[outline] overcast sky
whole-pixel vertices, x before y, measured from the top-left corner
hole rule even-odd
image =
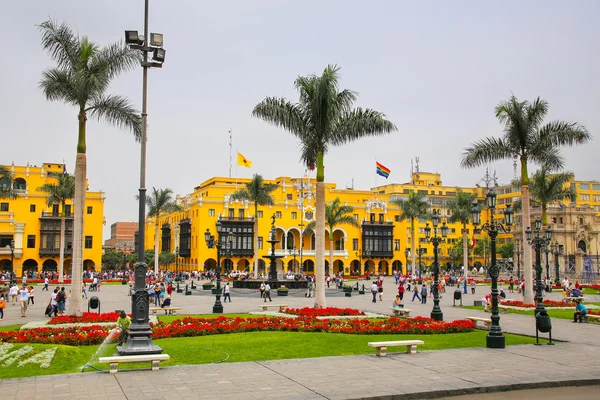
[[[462,170],[459,165],[463,149],[478,138],[501,135],[501,127],[494,116],[494,107],[513,93],[520,99],[534,100],[538,95],[550,102],[550,118],[581,122],[596,136],[600,128],[599,28],[600,1],[452,1],[214,0],[150,0],[150,31],[163,33],[166,52],[165,68],[149,71],[149,130],[147,187],[170,188],[183,195],[208,178],[229,174],[229,129],[233,130],[234,170],[236,148],[253,164],[253,169],[238,169],[240,178],[258,173],[267,178],[302,175],[304,169],[299,161],[298,142],[290,134],[251,117],[252,108],[266,96],[283,96],[296,101],[293,82],[298,75],[320,74],[328,63],[342,66],[341,86],[360,93],[357,104],[384,112],[398,128],[397,133],[332,149],[325,159],[327,181],[343,187],[353,182],[356,189],[367,189],[375,185],[375,158],[391,170],[389,179],[378,178],[378,184],[409,181],[411,158],[419,157],[421,171],[440,172],[445,185],[473,186],[484,174],[486,169]],[[40,47],[40,34],[35,26],[49,17],[67,22],[80,33],[101,44],[122,40],[124,29],[143,30],[144,0],[24,0],[3,2],[0,23],[3,56],[0,107],[3,144],[0,148],[0,164],[36,164],[66,161],[69,172],[74,172],[77,134],[76,109],[63,104],[47,102],[37,87],[43,70],[54,65],[50,58]],[[130,134],[105,124],[90,122],[87,130],[89,188],[106,192],[106,239],[113,221],[137,221],[136,193],[139,186],[139,147]],[[567,166],[580,179],[600,179],[596,162],[599,140],[585,146],[565,151]],[[141,109],[141,67],[120,77],[110,88],[111,93],[126,95]],[[493,165],[502,184],[513,178],[512,160]]]

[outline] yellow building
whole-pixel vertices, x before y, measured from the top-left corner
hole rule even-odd
[[[276,216],[277,241],[274,254],[283,257],[277,261],[278,272],[314,273],[315,257],[315,233],[304,234],[305,227],[315,218],[315,181],[306,177],[300,178],[281,177],[264,182],[279,185],[272,194],[275,204],[271,206],[259,206],[258,219],[258,248],[255,252],[253,239],[255,227],[252,204],[238,201],[230,201],[230,195],[237,189],[243,188],[249,180],[217,177],[205,181],[190,194],[176,199],[185,211],[159,218],[159,250],[174,253],[179,250],[177,266],[180,270],[210,270],[216,267],[216,249],[208,249],[205,240],[206,229],[216,236],[216,221],[220,220],[224,229],[232,231],[235,235],[231,257],[222,257],[224,270],[254,270],[254,257],[259,257],[259,273],[267,272],[269,261],[266,257],[270,252],[269,235],[272,215]],[[457,187],[442,186],[440,174],[416,172],[409,183],[385,185],[368,190],[338,189],[335,184],[326,184],[326,202],[339,198],[343,204],[354,207],[353,216],[360,224],[360,228],[347,225],[335,226],[333,234],[333,268],[329,270],[329,258],[330,240],[325,241],[326,270],[334,273],[343,271],[347,274],[364,273],[368,270],[390,274],[395,270],[406,270],[410,260],[410,221],[399,221],[400,210],[398,206],[390,204],[391,200],[408,196],[410,190],[426,194],[432,209],[440,210],[444,222],[449,216],[447,202],[455,197]],[[454,242],[462,238],[462,224],[449,224],[450,232],[447,243],[441,245],[439,250],[440,264],[445,265],[451,262],[449,251]],[[427,266],[433,263],[433,245],[426,243],[424,231],[426,221],[417,221],[417,242],[422,249],[421,262]],[[153,249],[156,220],[146,219],[146,249]],[[481,199],[483,194],[479,188],[462,188],[469,193],[476,191]],[[467,230],[472,235],[472,225]],[[462,260],[456,260],[457,267]]]
[[[64,173],[66,165],[57,163],[45,163],[38,167],[34,165],[19,166],[11,165],[5,167],[13,174],[13,190],[16,197],[0,199],[0,270],[10,270],[12,257],[15,272],[19,278],[25,271],[56,271],[59,260],[60,238],[60,223],[62,212],[59,204],[46,205],[47,194],[36,190],[43,184],[56,182],[55,176]],[[104,192],[86,192],[86,209],[84,221],[84,234],[83,265],[84,269],[91,269],[101,265],[102,251],[102,230],[104,222]],[[66,204],[66,226],[64,271],[70,276],[71,270],[73,211],[72,200]],[[0,180],[0,186],[12,184],[6,179]],[[12,255],[10,245],[14,240],[14,251]]]

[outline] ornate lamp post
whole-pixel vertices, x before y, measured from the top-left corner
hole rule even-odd
[[[502,332],[499,322],[500,318],[498,310],[498,289],[497,285],[499,274],[499,268],[496,258],[496,238],[499,232],[509,233],[513,222],[513,211],[509,203],[504,211],[505,222],[506,226],[494,221],[494,217],[496,205],[496,193],[493,188],[488,191],[486,198],[486,203],[489,210],[489,221],[480,227],[482,228],[477,228],[480,222],[480,212],[479,207],[475,204],[472,210],[472,219],[475,230],[478,234],[483,230],[487,231],[490,238],[491,246],[491,264],[488,269],[489,274],[492,280],[491,288],[492,296],[491,320],[492,324],[489,332],[486,338],[486,344],[488,348],[505,348],[505,338]]]
[[[562,255],[562,251],[560,246],[558,242],[557,241],[551,245],[552,253],[554,254],[555,258],[555,284],[559,286],[560,286],[559,269],[559,256]]]
[[[422,272],[422,268],[421,257],[424,249],[422,248],[420,244],[419,243],[418,252],[419,265],[418,263],[419,278],[421,278]]]
[[[535,222],[535,228],[532,233],[531,227],[527,227],[526,234],[527,240],[535,250],[536,254],[536,262],[535,266],[536,276],[536,290],[535,301],[536,303],[535,314],[543,312],[545,313],[545,308],[543,304],[543,293],[542,278],[541,253],[550,242],[552,235],[552,231],[549,225],[542,233],[542,220],[538,217]]]
[[[546,279],[548,280],[550,276],[549,271],[549,253],[551,252],[550,247],[548,244],[543,250],[545,254],[546,258],[546,266],[545,264],[546,270]]]
[[[178,266],[179,252],[179,247],[177,246],[175,250],[176,262],[176,278],[180,277],[179,276]]]
[[[515,245],[516,249],[515,248],[515,253],[517,257],[517,269],[518,267],[517,274],[517,279],[520,280],[521,278],[521,264],[520,257],[522,253],[523,255],[523,249],[522,245],[521,240],[517,238],[515,241]]]
[[[434,209],[432,219],[433,231],[433,237],[431,237],[431,228],[427,222],[425,230],[426,239],[428,243],[432,243],[434,248],[434,281],[433,286],[434,306],[430,315],[431,318],[439,321],[443,321],[443,314],[439,305],[439,274],[438,251],[439,244],[444,242],[449,232],[449,228],[444,221],[440,229],[441,233],[441,237],[437,235],[438,226],[440,221],[440,214]]]
[[[214,248],[216,245],[217,253],[216,280],[217,280],[216,297],[213,307],[213,313],[223,313],[223,306],[221,302],[221,252],[224,245],[227,253],[231,251],[233,240],[233,235],[231,231],[224,231],[220,219],[216,224],[218,238],[215,242],[215,236],[211,234],[210,230],[207,228],[205,235],[205,240],[208,248]]]

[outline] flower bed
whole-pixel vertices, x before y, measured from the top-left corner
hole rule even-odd
[[[595,284],[589,285],[585,284],[587,285],[583,285],[581,286],[585,289],[592,289],[600,291],[600,284]]]
[[[83,312],[82,317],[68,316],[58,316],[51,318],[48,324],[52,325],[56,325],[74,323],[91,323],[112,322],[116,322],[119,317],[119,313],[115,312],[104,313],[100,314],[87,312]]]
[[[593,315],[600,315],[600,311],[588,310],[588,314]]]
[[[56,285],[71,284],[71,279],[66,279],[62,282],[59,282],[57,278],[49,281],[49,285]],[[110,282],[115,283],[121,283],[123,278],[117,278],[111,279],[101,280],[101,283],[108,283]],[[39,284],[44,283],[44,279],[27,279],[25,284],[31,284],[35,283]],[[83,280],[86,283],[92,283],[94,279],[87,279],[87,278]],[[0,283],[8,283],[8,280],[0,280]],[[17,278],[18,282],[21,282],[22,278]]]
[[[391,318],[384,320],[371,321],[366,319],[359,319],[343,320],[339,319],[321,320],[311,317],[285,318],[278,317],[264,318],[229,318],[223,316],[216,318],[194,318],[188,317],[176,320],[169,323],[160,322],[151,325],[153,339],[200,336],[218,334],[264,331],[315,332],[358,334],[438,334],[470,332],[475,328],[475,324],[469,320],[458,320],[451,322],[445,322],[419,317],[413,319]],[[27,330],[0,332],[0,342],[17,343],[29,343],[62,344],[76,346],[101,344],[109,333],[109,329],[96,325],[84,327],[60,328],[44,328]]]
[[[552,307],[560,307],[565,308],[570,307],[574,307],[576,303],[568,302],[564,302],[548,300],[544,300],[543,303],[545,306]],[[534,308],[537,306],[534,304],[527,304],[520,301],[502,301],[502,306],[510,306],[526,308]]]
[[[359,310],[348,308],[337,308],[333,307],[319,308],[304,307],[306,308],[297,308],[299,309],[289,308],[285,309],[284,313],[289,314],[309,317],[326,316],[356,316],[365,315],[365,313]]]

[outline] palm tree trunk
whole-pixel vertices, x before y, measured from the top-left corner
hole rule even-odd
[[[258,267],[259,263],[258,248],[258,218],[257,220],[258,212],[258,206],[256,202],[255,203],[255,211],[254,216],[255,224],[254,245],[254,269],[253,274],[254,278],[258,278]]]
[[[467,224],[463,223],[463,256],[464,278],[468,280],[468,237],[467,232],[466,225]]]
[[[158,276],[158,271],[159,253],[158,248],[159,244],[158,231],[158,215],[156,218],[155,230],[155,234],[154,259],[154,272],[155,276]]]
[[[542,209],[542,223],[544,226],[548,225],[547,218],[547,205],[546,203],[542,203],[541,207]]]
[[[529,304],[534,304],[534,290],[532,278],[533,271],[532,268],[532,258],[531,247],[527,246],[526,227],[530,225],[530,207],[529,190],[528,185],[523,185],[521,190],[522,196],[522,213],[523,217],[522,224],[522,243],[524,243],[523,250],[524,277],[525,281],[525,290],[524,303]]]
[[[65,206],[66,205],[62,204],[63,210],[61,220],[60,234],[59,255],[59,273],[58,282],[63,284],[64,280],[64,258],[65,236]]]
[[[87,165],[85,153],[78,153],[76,158],[75,177],[74,210],[73,235],[73,251],[71,267],[71,296],[69,299],[69,315],[82,316],[81,279],[82,281],[83,258],[84,210],[85,204],[86,182],[86,169]]]
[[[413,275],[416,271],[415,265],[416,259],[416,253],[417,249],[415,247],[415,225],[414,218],[411,218],[411,249],[412,249],[411,253],[412,273]]]
[[[325,232],[325,187],[324,180],[323,157],[323,153],[319,151],[317,159],[316,196],[316,222],[315,227],[316,253],[315,251],[316,259],[316,294],[314,306],[316,308],[326,307],[326,303],[324,281],[324,254]]]

